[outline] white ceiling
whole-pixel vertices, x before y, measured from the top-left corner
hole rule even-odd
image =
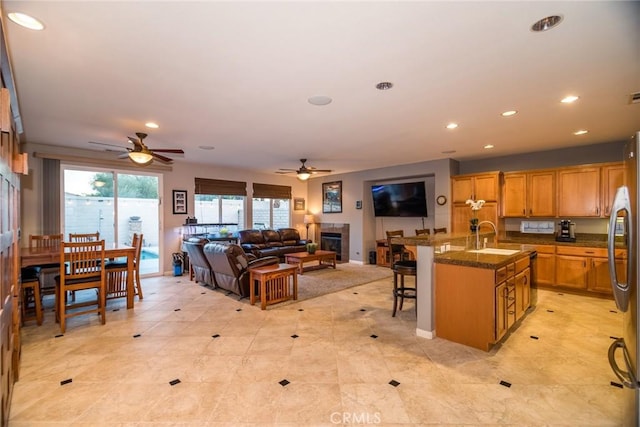
[[[3,1],[3,15],[16,10],[39,18],[47,28],[37,33],[4,20],[24,130],[23,141],[104,150],[88,141],[127,146],[126,137],[137,131],[148,131],[147,145],[153,148],[183,148],[186,155],[176,160],[246,168],[273,173],[279,168],[298,168],[300,157],[309,158],[308,165],[344,172],[451,157],[462,160],[624,140],[640,128],[640,104],[630,104],[630,93],[640,91],[640,2],[433,2],[319,2],[49,1]],[[533,22],[553,14],[563,15],[563,23],[548,32],[530,32]],[[317,95],[331,96],[333,103],[321,107],[308,104],[307,98]],[[580,95],[580,100],[571,106],[558,102],[568,94]],[[374,87],[380,81],[394,82],[391,91],[379,91]],[[144,129],[145,121],[159,122],[158,130]],[[517,109],[518,115],[504,119],[501,111]],[[444,128],[452,120],[461,125],[453,131]],[[588,128],[589,134],[577,137],[571,132]],[[216,147],[210,152],[197,148],[203,144]],[[493,150],[482,149],[488,143],[495,145]]]

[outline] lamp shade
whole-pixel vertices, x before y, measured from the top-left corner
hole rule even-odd
[[[310,173],[306,172],[298,172],[297,174],[297,178],[302,181],[304,181],[308,180],[311,175]]]
[[[305,224],[313,224],[315,221],[314,216],[310,214],[306,214],[308,215],[304,215],[303,222]]]

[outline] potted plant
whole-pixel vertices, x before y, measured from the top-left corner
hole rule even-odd
[[[478,226],[479,220],[477,216],[477,211],[481,209],[485,202],[484,200],[479,200],[475,201],[469,198],[465,203],[470,205],[472,210],[472,217],[470,220],[470,232],[476,232]]]
[[[306,247],[307,251],[309,254],[313,254],[316,252],[318,245],[317,243],[309,242],[311,243],[307,243]]]

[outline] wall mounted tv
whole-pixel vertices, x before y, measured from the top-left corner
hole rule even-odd
[[[373,185],[372,190],[374,213],[376,217],[427,217],[427,207],[425,191],[425,183],[421,181],[419,182]]]

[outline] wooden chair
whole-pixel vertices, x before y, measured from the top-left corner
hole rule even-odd
[[[92,242],[99,241],[100,239],[100,235],[99,231],[94,233],[69,233],[69,241],[72,242]]]
[[[415,229],[415,232],[416,236],[429,235],[430,235],[430,229]]]
[[[110,299],[123,297],[127,297],[127,260],[117,260],[106,262],[107,288],[107,298]],[[134,287],[134,292],[138,295],[139,299],[143,299],[139,270],[141,251],[143,239],[143,235],[134,232],[131,245],[135,248],[133,277]]]
[[[396,232],[387,232],[387,239],[390,257],[390,266],[393,272],[393,295],[394,299],[392,317],[395,317],[397,309],[401,311],[403,307],[404,299],[412,299],[416,300],[416,287],[405,286],[405,276],[417,276],[417,262],[414,260],[404,259],[403,251],[406,251],[403,245],[391,244],[392,237],[399,237]],[[400,284],[398,284],[398,276],[400,276]],[[416,305],[416,315],[417,313],[417,303]]]
[[[85,314],[96,313],[100,315],[102,325],[106,322],[105,308],[106,304],[106,275],[102,263],[105,256],[105,244],[104,239],[96,242],[62,242],[60,246],[60,269],[61,273],[56,279],[56,316],[60,323],[61,332],[64,333],[66,328],[66,319],[72,317]],[[97,290],[97,298],[79,301],[69,304],[67,300],[67,293],[92,289]]]
[[[441,227],[443,228],[434,228],[434,235],[440,233],[447,233],[447,228],[445,227]]]
[[[57,263],[52,263],[50,264],[40,265],[36,267],[38,270],[38,277],[40,285],[40,293],[42,296],[47,295],[51,295],[55,293],[55,277],[60,273],[59,264]],[[63,233],[58,234],[42,235],[29,235],[29,247],[42,249],[47,248],[59,248],[63,238]]]
[[[40,288],[40,281],[36,270],[27,268],[24,268],[21,277],[21,293],[20,291],[21,304],[22,324],[27,321],[35,319],[38,325],[42,324],[43,317],[42,308],[42,304]],[[33,310],[34,314],[30,314],[31,310]]]
[[[394,251],[391,251],[391,247],[389,246],[389,256],[390,264],[392,264],[394,260],[394,256],[397,257],[397,260],[407,259],[411,259],[413,255],[412,255],[410,251],[406,250],[405,246],[403,245],[394,244]],[[404,230],[395,230],[393,231],[386,231],[387,243],[389,244],[389,239],[395,237],[404,237]]]

